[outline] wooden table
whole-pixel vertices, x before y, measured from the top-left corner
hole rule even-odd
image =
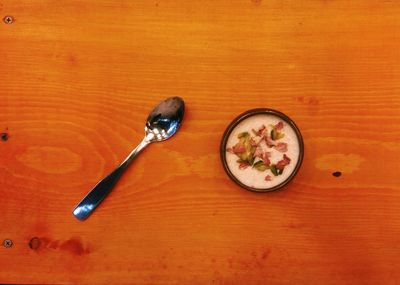
[[[210,284],[400,284],[400,178],[398,169],[400,150],[400,3],[396,1],[277,1],[273,0],[213,1],[76,1],[2,0],[0,4],[0,135],[0,206],[1,210],[0,241],[11,239],[12,247],[0,247],[0,283]],[[297,177],[285,190],[266,194],[255,194],[239,188],[224,173],[219,157],[219,145],[223,131],[233,118],[243,111],[257,107],[271,107],[287,113],[299,125],[305,140],[305,160]],[[159,100],[170,96],[181,96],[186,100],[187,110],[183,127],[173,139],[150,147],[131,166],[113,192],[88,221],[80,222],[70,214],[76,203],[141,140],[146,115]]]

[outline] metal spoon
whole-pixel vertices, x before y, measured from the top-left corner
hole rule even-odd
[[[178,129],[182,121],[185,107],[183,99],[179,97],[170,97],[160,103],[149,115],[145,127],[145,137],[139,144],[118,167],[107,176],[99,182],[94,187],[73,210],[73,215],[78,219],[82,221],[86,219],[103,200],[111,191],[113,187],[117,182],[124,171],[137,155],[150,143],[155,142],[163,141],[174,135]]]

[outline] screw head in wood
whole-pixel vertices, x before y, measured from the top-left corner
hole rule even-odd
[[[5,239],[3,242],[3,246],[7,248],[11,248],[13,245],[13,244],[12,240],[8,239]]]
[[[5,16],[3,19],[4,23],[7,24],[12,24],[14,20],[15,19],[11,16]]]

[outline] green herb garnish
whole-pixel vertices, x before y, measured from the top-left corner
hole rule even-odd
[[[265,165],[263,161],[260,161],[256,162],[253,166],[253,168],[257,169],[259,171],[264,171],[268,169],[269,169],[269,167]]]
[[[243,133],[239,133],[238,136],[239,139],[243,138],[247,138],[251,136],[250,135],[248,132],[241,132]]]
[[[272,140],[276,140],[277,138],[277,131],[274,129],[272,129],[270,135]]]
[[[279,174],[275,164],[271,164],[273,165],[270,165],[270,168],[271,172],[275,175],[273,176],[278,176]]]
[[[240,159],[243,163],[247,163],[251,165],[253,164],[254,160],[254,154],[256,147],[252,146],[251,141],[251,137],[249,133],[247,132],[243,132],[239,134],[238,133],[239,143],[244,146],[245,150],[244,152],[235,154],[240,158]]]
[[[274,127],[271,131],[270,135],[272,140],[278,140],[284,137],[284,133],[277,131]]]

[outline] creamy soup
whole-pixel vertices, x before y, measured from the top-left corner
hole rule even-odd
[[[278,116],[267,114],[259,114],[247,118],[242,121],[233,129],[228,138],[226,148],[226,158],[228,167],[233,175],[241,182],[250,187],[258,189],[267,189],[278,185],[285,181],[295,169],[299,159],[299,142],[296,134],[293,128]]]

